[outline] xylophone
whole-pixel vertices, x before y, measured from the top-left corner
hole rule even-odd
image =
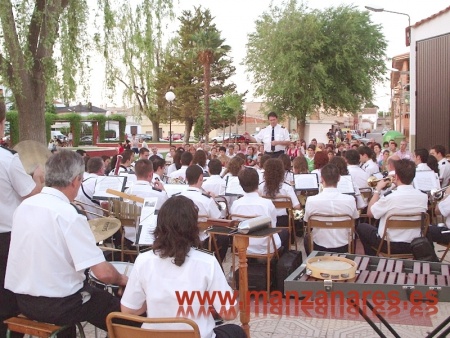
[[[374,291],[379,291],[385,295],[392,294],[400,300],[411,300],[412,295],[417,299],[421,295],[427,299],[433,290],[432,299],[446,302],[450,301],[450,265],[439,263],[387,258],[349,254],[341,254],[313,251],[301,266],[294,271],[285,281],[285,293],[291,292],[291,296],[297,294],[301,297],[311,293],[341,291],[344,297],[353,298],[356,292],[371,300]],[[356,277],[346,280],[328,280],[315,278],[307,274],[306,263],[308,259],[320,256],[335,256],[347,258],[355,262],[357,266]]]

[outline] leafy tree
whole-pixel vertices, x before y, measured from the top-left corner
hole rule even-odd
[[[223,46],[220,37],[210,12],[199,7],[195,7],[193,11],[187,10],[182,12],[178,34],[174,39],[175,43],[170,47],[170,51],[165,58],[163,68],[165,72],[159,74],[156,87],[159,92],[158,96],[163,96],[170,86],[174,87],[173,91],[177,95],[172,112],[172,117],[180,121],[185,121],[185,140],[188,139],[195,123],[201,119],[201,100],[208,101],[210,97],[215,98],[223,96],[227,92],[234,92],[235,83],[224,84],[234,73],[236,68],[232,66],[231,60],[227,55],[228,49]],[[220,39],[221,42],[214,50],[213,56],[210,60],[210,80],[207,85],[204,76],[204,68],[199,58],[199,52],[209,53],[209,49],[205,47],[208,43],[218,43]],[[209,110],[205,108],[205,116],[209,114]],[[209,32],[206,36],[198,32]],[[204,131],[197,134],[204,135]],[[219,39],[208,39],[214,37]],[[211,128],[208,126],[208,133]]]
[[[173,0],[144,0],[137,5],[131,2],[123,0],[117,10],[110,7],[106,0],[104,4],[105,35],[103,37],[97,36],[97,44],[102,51],[107,63],[108,86],[113,92],[118,80],[126,87],[124,95],[130,102],[134,102],[137,107],[137,115],[143,114],[147,116],[152,123],[153,134],[155,139],[159,139],[159,125],[165,105],[162,100],[157,100],[157,91],[155,87],[155,81],[158,71],[161,67],[163,51],[162,43],[163,19],[173,16]],[[115,53],[110,53],[111,49]]]
[[[302,135],[307,114],[322,106],[327,110],[357,112],[365,102],[372,100],[375,83],[383,80],[386,42],[379,26],[371,23],[368,13],[359,11],[351,6],[340,6],[323,10],[309,10],[304,4],[298,5],[296,0],[292,0],[282,7],[273,6],[256,21],[256,31],[249,36],[245,61],[248,70],[253,73],[253,81],[256,86],[256,94],[267,98],[269,108],[298,119]]]
[[[56,92],[61,92],[65,94],[65,98],[73,97],[76,87],[75,75],[76,69],[83,68],[83,50],[87,44],[85,31],[88,8],[87,1],[83,0],[42,0],[28,1],[0,0],[0,22],[1,26],[0,43],[0,77],[5,84],[13,92],[15,106],[19,113],[18,121],[20,140],[30,139],[46,143],[45,114],[45,108],[46,96],[51,103]],[[57,46],[59,53],[54,53]],[[55,58],[54,54],[60,55]]]

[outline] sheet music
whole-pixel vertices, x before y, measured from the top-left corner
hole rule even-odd
[[[310,173],[312,174],[295,174],[294,177],[295,186],[295,190],[318,190],[319,188],[318,176],[314,173]]]
[[[425,170],[427,171],[416,171],[415,177],[413,181],[413,184],[414,188],[419,190],[428,192],[429,191],[436,189],[440,189],[440,182],[438,176],[434,171],[430,170]]]
[[[132,187],[137,180],[137,176],[135,174],[127,173],[120,173],[119,177],[120,176],[126,177],[127,179],[126,178],[125,188],[129,188]]]
[[[154,236],[153,234],[156,227],[157,223],[156,207],[158,199],[157,197],[149,197],[144,199],[144,203],[142,207],[139,226],[137,233],[137,243],[140,245],[152,245],[154,240]]]
[[[185,184],[166,184],[165,183],[164,188],[170,198],[172,196],[175,194],[181,193],[189,188],[189,185]]]
[[[355,194],[354,186],[353,183],[351,175],[342,175],[337,185],[337,189],[338,189],[340,193],[345,194]]]
[[[239,180],[237,176],[228,176],[226,180],[225,195],[229,196],[232,195],[244,195],[244,192],[239,182]]]
[[[99,176],[96,178],[96,182],[93,195],[93,199],[104,200],[110,198],[118,198],[117,196],[105,192],[107,189],[111,189],[123,192],[126,183],[127,177],[121,176]]]

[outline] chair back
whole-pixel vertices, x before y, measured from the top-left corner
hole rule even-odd
[[[225,196],[217,196],[213,198],[216,202],[222,214],[222,217],[225,218],[229,218],[229,205],[228,201]]]
[[[339,229],[348,230],[348,243],[349,253],[353,253],[353,241],[355,229],[355,221],[348,215],[330,215],[318,214],[314,214],[309,217],[307,228],[307,233],[309,234],[310,244],[310,248],[313,249],[313,235],[312,228],[333,229]]]
[[[139,220],[141,212],[141,207],[134,203],[127,202],[116,199],[109,199],[110,214],[112,215],[120,220],[123,226],[131,226],[135,227]]]
[[[131,337],[136,338],[145,338],[149,337],[158,338],[200,338],[200,332],[197,324],[192,320],[185,318],[178,317],[174,318],[149,318],[117,312],[112,312],[107,317],[106,321],[108,332],[108,336],[111,338],[127,338]],[[150,329],[125,325],[121,323],[117,323],[117,319],[130,321],[138,323],[161,324],[185,324],[190,326],[192,328],[182,329]]]

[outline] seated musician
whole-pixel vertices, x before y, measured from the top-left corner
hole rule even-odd
[[[164,180],[163,180],[166,167],[166,161],[158,156],[153,156],[148,159],[153,163],[153,174],[152,183],[155,183],[155,181],[159,181],[164,187]]]
[[[295,193],[294,189],[289,183],[285,182],[285,171],[283,163],[279,158],[271,158],[266,161],[264,165],[264,180],[259,185],[259,191],[260,195],[269,197],[270,198],[274,198],[278,196],[287,196],[291,198],[293,209],[301,209],[300,203]],[[288,217],[286,209],[282,208],[277,209],[277,226],[288,226]]]
[[[208,164],[208,169],[210,176],[204,183],[203,181],[202,188],[207,192],[215,196],[224,195],[225,193],[225,189],[226,183],[224,179],[220,175],[222,169],[222,165],[219,159],[211,159]]]
[[[104,175],[105,169],[105,165],[103,159],[100,157],[93,157],[88,160],[87,165],[87,175],[84,176],[83,180],[77,195],[75,199],[83,203],[83,207],[87,212],[87,217],[89,220],[101,217],[103,216],[99,213],[100,201],[96,200],[93,198],[97,177]]]
[[[150,155],[148,148],[141,147],[139,150],[138,154],[139,156],[137,160],[131,163],[131,168],[134,170],[135,165],[138,160],[145,159],[149,159]]]
[[[125,173],[134,173],[131,167],[131,165],[134,155],[133,151],[129,149],[125,149],[121,154],[122,158],[120,161],[120,164],[117,175],[119,175]],[[112,170],[109,175],[113,176],[115,174],[114,170]]]
[[[356,229],[365,251],[365,255],[375,255],[376,251],[371,247],[378,247],[384,233],[386,220],[391,215],[409,215],[427,211],[428,196],[412,186],[412,183],[415,176],[415,162],[406,159],[393,162],[395,170],[394,181],[398,187],[389,194],[380,197],[381,191],[385,188],[388,183],[385,179],[378,182],[368,206],[368,216],[381,220],[378,229],[371,225],[364,223],[359,224]],[[417,229],[393,230],[389,233],[391,244],[391,253],[396,254],[407,253],[411,253],[410,244],[413,239],[420,236],[420,228]],[[382,250],[386,251],[386,241]]]
[[[230,209],[230,213],[245,216],[267,216],[271,218],[271,223],[272,227],[276,227],[277,220],[276,216],[277,212],[273,203],[270,199],[262,198],[258,193],[258,188],[259,176],[256,170],[252,168],[243,168],[238,174],[239,181],[244,191],[244,196],[234,202]],[[262,238],[250,238],[247,252],[253,254],[263,254],[267,253],[267,244],[270,237],[266,237]],[[278,249],[283,245],[286,250],[288,249],[289,233],[286,229],[281,232],[273,235],[276,247]],[[272,161],[279,161],[276,159],[269,159]],[[273,253],[273,248],[271,245],[270,249]]]
[[[169,174],[168,175],[170,179],[180,180],[184,183],[186,179],[186,171],[187,169],[190,165],[193,159],[193,154],[188,151],[184,151],[181,155],[181,165],[180,169],[174,171]]]
[[[355,198],[352,196],[340,193],[337,187],[340,177],[340,173],[338,167],[333,164],[326,164],[321,171],[321,182],[324,190],[317,195],[308,197],[305,207],[304,221],[308,222],[311,215],[317,214],[321,214],[329,216],[336,215],[347,215],[356,220],[359,216],[356,205]],[[309,254],[312,250],[344,253],[349,251],[348,244],[348,230],[344,229],[313,229],[313,247],[311,250],[309,237],[306,233],[304,240],[306,254]]]
[[[345,154],[345,158],[348,167],[348,171],[351,176],[353,181],[359,189],[368,188],[368,178],[371,176],[367,172],[360,168],[359,163],[360,159],[360,155],[357,151],[353,149],[348,149]]]
[[[107,291],[86,284],[85,270],[90,268],[97,278],[104,283],[125,286],[128,278],[117,271],[110,263],[106,262],[102,251],[96,245],[94,236],[85,217],[78,214],[76,210],[70,203],[76,196],[81,184],[84,171],[84,161],[77,153],[67,150],[62,150],[49,158],[45,166],[45,186],[42,192],[23,201],[14,214],[10,249],[5,281],[5,288],[15,292],[19,309],[26,317],[34,320],[61,325],[67,325],[86,321],[106,331],[106,317],[111,311],[120,311],[120,301]]]
[[[199,221],[206,221],[207,218],[211,218],[216,219],[221,218],[222,214],[218,206],[213,197],[209,195],[202,190],[203,178],[203,172],[202,168],[196,165],[192,165],[187,168],[186,173],[186,178],[189,188],[179,194],[192,200],[197,206],[199,211],[198,213],[200,217]],[[228,236],[221,236],[217,235],[215,236],[219,249],[219,254],[222,262],[224,260],[229,244],[229,240]],[[202,232],[200,235],[200,239],[203,243],[204,247],[208,247],[209,235]]]
[[[213,256],[197,248],[201,245],[199,239],[199,231],[197,225],[198,211],[194,203],[189,199],[183,196],[172,196],[163,206],[158,215],[157,225],[154,233],[155,239],[152,250],[139,255],[136,260],[127,287],[121,300],[121,308],[124,313],[139,315],[146,313],[147,317],[178,317],[180,304],[176,294],[198,292],[211,294],[232,292],[219,265]],[[199,327],[201,337],[211,337],[224,338],[228,337],[245,338],[245,334],[241,327],[233,324],[227,324],[215,327],[214,318],[210,315],[198,315],[201,307],[205,307],[203,313],[208,314],[209,303],[200,304],[195,296],[191,311],[186,310],[187,317],[196,322]],[[219,302],[219,297],[215,297],[213,305],[222,317],[227,320],[232,319],[237,315],[237,301],[233,304]],[[168,324],[157,327],[163,329],[175,329],[174,324]],[[229,312],[222,312],[221,309]]]
[[[448,244],[450,241],[450,232],[446,233],[441,233],[444,231],[446,232],[450,230],[450,197],[449,199],[450,191],[450,185],[445,191],[443,198],[440,202],[436,204],[435,211],[436,215],[442,215],[445,219],[445,227],[439,227],[435,225],[431,225],[428,230],[432,240],[437,243]]]

